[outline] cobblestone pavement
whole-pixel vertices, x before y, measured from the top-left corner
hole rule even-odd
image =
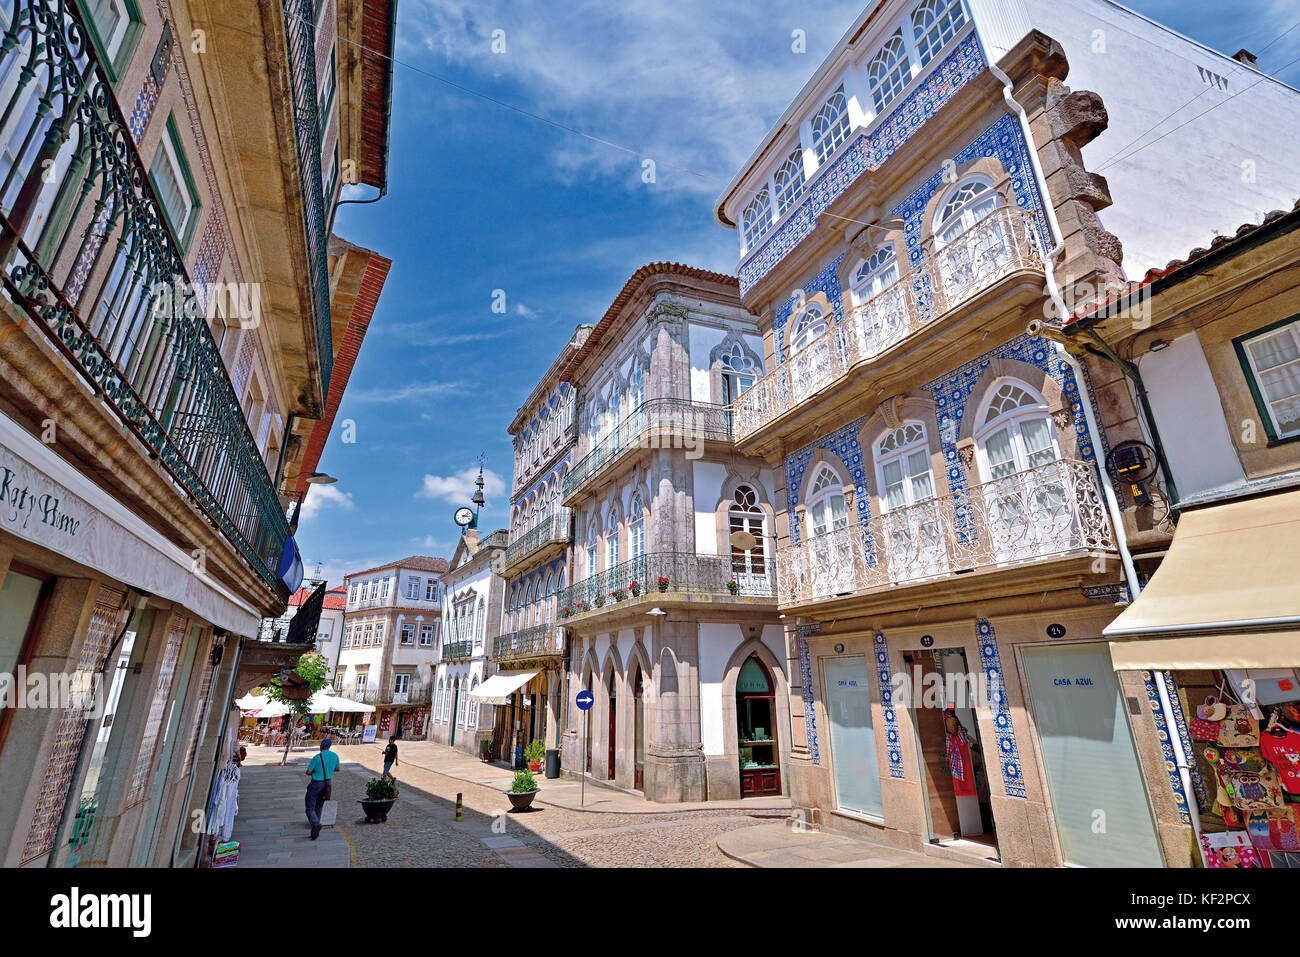
[[[524,813],[508,812],[510,802],[501,791],[409,764],[398,766],[400,798],[384,825],[365,825],[357,800],[364,795],[364,782],[377,774],[381,761],[378,748],[356,747],[340,748],[341,765],[332,794],[339,803],[338,827],[352,843],[358,867],[510,867],[745,867],[718,851],[715,840],[724,832],[782,819],[785,812],[771,810],[748,813],[733,809],[684,811],[680,813],[610,814],[568,810],[535,799],[534,810]],[[250,749],[250,764],[279,761],[267,748]],[[456,794],[463,794],[463,821],[455,822]],[[310,754],[296,751],[291,761],[305,764]]]

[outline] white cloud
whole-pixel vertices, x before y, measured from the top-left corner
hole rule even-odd
[[[418,497],[445,501],[457,504],[468,504],[475,489],[475,481],[478,475],[478,467],[472,466],[448,476],[425,475],[420,491],[416,493]],[[506,488],[503,476],[491,470],[484,468],[484,494],[489,501],[500,500],[505,494]]]
[[[437,70],[449,63],[477,74],[485,91],[504,79],[516,89],[500,94],[501,99],[595,138],[566,133],[549,159],[561,180],[578,183],[594,176],[616,177],[631,189],[675,188],[716,195],[760,144],[763,135],[862,9],[862,0],[829,0],[802,11],[778,2],[648,3],[643,0],[588,0],[568,5],[561,16],[554,5],[510,0],[413,0],[418,11],[406,17],[398,57]],[[504,124],[541,124],[496,105],[465,96],[472,109],[497,111]],[[656,161],[656,184],[642,184],[642,155]],[[794,53],[791,34],[796,28],[806,31],[808,53]],[[493,53],[493,30],[504,30],[507,52]]]
[[[307,494],[303,502],[300,520],[305,521],[313,519],[327,504],[336,505],[345,510],[351,511],[354,506],[352,493],[340,491],[335,485],[309,485]]]
[[[349,391],[347,395],[349,399],[359,402],[386,403],[454,394],[463,391],[465,387],[462,382],[433,382],[416,383],[390,388],[380,388],[357,391]]]

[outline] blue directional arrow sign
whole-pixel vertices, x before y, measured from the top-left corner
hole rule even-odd
[[[594,704],[594,695],[589,690],[582,690],[576,697],[576,703],[578,708],[583,711],[590,710]]]

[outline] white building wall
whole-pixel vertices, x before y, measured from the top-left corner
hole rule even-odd
[[[1243,222],[1259,222],[1268,211],[1290,209],[1300,191],[1300,93],[1227,56],[1209,49],[1108,0],[967,0],[991,57],[996,61],[1033,26],[1062,44],[1071,68],[1065,83],[1073,90],[1091,90],[1101,96],[1109,116],[1109,129],[1082,150],[1086,168],[1107,178],[1114,205],[1100,212],[1099,219],[1123,243],[1127,277],[1139,280],[1146,270],[1185,257],[1194,246],[1208,246],[1216,230],[1229,235]],[[1205,81],[1198,67],[1226,78],[1226,90]],[[1278,7],[1278,30],[1289,25]],[[1224,35],[1225,46],[1235,38]]]
[[[726,475],[726,467],[720,463],[698,461],[692,462],[693,472],[695,537],[695,550],[697,554],[718,555],[717,530],[718,520],[713,506],[719,500]]]
[[[741,640],[741,635],[735,623],[707,623],[699,623],[699,665],[701,734],[704,754],[709,755],[725,754],[724,741],[722,686],[727,661]]]

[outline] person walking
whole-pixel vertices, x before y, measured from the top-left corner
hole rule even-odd
[[[321,830],[320,816],[321,808],[331,795],[332,778],[340,763],[338,756],[332,752],[332,739],[326,738],[321,741],[319,753],[310,760],[307,771],[309,781],[306,792],[305,803],[306,814],[311,827],[310,840],[316,840]]]
[[[390,770],[398,764],[398,748],[395,735],[391,735],[388,740],[388,744],[382,753],[384,762],[383,776],[385,779],[394,780]]]

